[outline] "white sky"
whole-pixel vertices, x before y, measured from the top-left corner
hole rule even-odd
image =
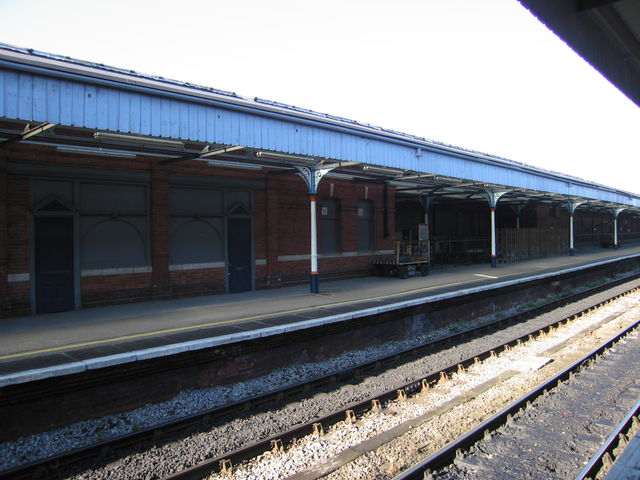
[[[640,110],[514,0],[325,0],[318,2],[299,0],[57,0],[0,0],[0,42],[125,68],[312,109],[547,168],[640,194]]]

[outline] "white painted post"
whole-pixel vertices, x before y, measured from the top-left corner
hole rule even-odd
[[[319,293],[318,255],[317,250],[317,226],[316,213],[317,191],[320,181],[325,174],[332,170],[332,168],[318,169],[300,166],[302,167],[295,167],[298,171],[297,175],[301,177],[307,185],[310,204],[310,241],[311,247],[310,291],[311,293],[315,294]]]
[[[317,236],[316,203],[317,199],[316,195],[309,195],[310,204],[311,236],[311,252],[310,291],[315,294],[319,293],[318,270]]]
[[[497,268],[496,245],[496,240],[495,211],[495,207],[490,207],[491,229],[491,268]]]
[[[574,256],[575,252],[574,251],[574,214],[571,212],[569,216],[569,230],[570,250],[569,252],[570,256]]]
[[[613,226],[614,230],[614,249],[616,249],[618,248],[618,244],[617,221],[617,216],[618,215],[614,216]]]

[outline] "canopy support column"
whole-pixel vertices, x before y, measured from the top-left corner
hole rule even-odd
[[[573,200],[567,200],[567,206],[569,213],[569,256],[575,256],[574,239],[574,218],[575,210],[581,205],[586,202],[582,202]]]
[[[429,261],[431,260],[430,240],[429,231],[429,209],[431,202],[432,197],[421,195],[420,198],[422,205],[424,209],[424,237],[421,239],[419,234],[419,240],[425,242],[424,251],[422,251],[422,246],[420,247],[422,255],[426,254]]]
[[[310,281],[310,293],[319,293],[317,247],[317,241],[316,208],[317,199],[316,195],[309,194],[310,205],[311,225],[311,258]]]
[[[495,217],[495,207],[490,207],[490,221],[491,227],[490,225],[491,232],[490,230],[491,236],[491,268],[497,268],[496,240]]]
[[[496,236],[496,228],[495,213],[497,205],[498,200],[504,195],[509,192],[495,192],[491,190],[486,190],[484,193],[486,198],[489,203],[490,211],[490,233],[491,241],[490,239],[491,251],[491,268],[497,268],[497,259]]]
[[[616,249],[620,248],[618,240],[618,232],[617,219],[619,215],[626,208],[622,207],[615,207],[611,209],[611,210],[613,217],[613,248]]]
[[[618,216],[626,207],[615,207],[611,209],[611,213],[613,216],[613,248],[616,249],[620,248],[620,244],[618,242]]]
[[[317,236],[317,221],[316,214],[317,190],[322,177],[333,169],[331,168],[318,169],[306,167],[295,167],[298,170],[297,175],[301,177],[307,185],[310,204],[310,287],[310,291],[313,295],[319,293],[319,278],[318,259]]]

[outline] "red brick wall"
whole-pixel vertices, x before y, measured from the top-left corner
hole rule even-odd
[[[0,316],[9,315],[9,298],[7,294],[8,255],[7,242],[7,232],[8,226],[7,209],[8,179],[6,158],[0,156]]]
[[[28,205],[29,183],[28,178],[24,176],[10,175],[9,182],[7,207],[8,219],[9,223],[7,233],[8,274],[29,272],[28,241]]]
[[[332,258],[319,258],[318,262],[320,279],[323,280],[345,278],[353,278],[371,275],[372,273],[371,260],[370,256],[341,256]],[[302,284],[309,281],[310,259],[286,261],[279,262],[279,266],[281,273],[280,280],[277,284],[266,286],[271,288],[279,286]]]
[[[153,296],[155,299],[170,298],[169,283],[169,229],[168,225],[169,199],[168,175],[166,168],[153,164],[151,169],[151,257],[153,272],[152,280]]]
[[[152,283],[152,273],[139,273],[137,274],[128,274],[104,275],[81,277],[81,302],[83,307],[88,307],[142,301],[151,299],[152,295],[151,287]]]
[[[169,271],[169,283],[171,287],[171,297],[184,297],[188,296],[225,293],[225,273],[224,268],[209,268],[205,269]]]
[[[268,224],[270,212],[268,211],[267,202],[267,196],[265,190],[254,191],[254,228],[255,248],[255,259],[266,259],[268,248],[267,244],[268,234]]]
[[[263,246],[267,263],[266,268],[256,269],[257,285],[261,288],[267,288],[278,284],[280,280],[280,276],[278,266],[278,252],[280,251],[279,236],[279,217],[280,213],[279,202],[280,194],[279,190],[280,184],[277,182],[278,176],[267,176],[267,189],[265,193],[265,199],[264,210],[261,214],[256,208],[256,224],[260,223],[265,233]],[[256,234],[257,239],[261,238],[259,234]]]
[[[278,231],[278,255],[293,255],[308,254],[310,250],[310,206],[307,189],[304,182],[297,176],[282,176],[273,184],[278,191],[278,218],[279,222]]]
[[[537,208],[538,212],[538,228],[543,229],[568,229],[569,223],[569,216],[568,209],[563,206],[546,204],[540,203]],[[555,211],[555,217],[552,215]]]
[[[256,266],[255,288],[271,288],[276,286],[308,282],[310,266],[310,226],[308,193],[304,181],[295,175],[269,175],[266,170],[257,172],[237,169],[214,168],[202,162],[188,161],[163,167],[157,164],[157,160],[140,158],[136,160],[86,157],[79,155],[60,155],[49,147],[17,145],[3,152],[0,161],[0,316],[29,314],[30,281],[8,282],[7,275],[28,273],[30,269],[29,248],[29,177],[6,174],[6,160],[28,164],[150,173],[150,229],[151,272],[132,275],[116,275],[81,277],[81,297],[83,307],[159,298],[167,298],[224,292],[225,276],[224,268],[169,271],[168,192],[168,175],[173,174],[200,177],[210,176],[264,181],[267,189],[254,191],[254,205],[255,259],[267,262]],[[367,199],[373,203],[374,219],[374,250],[390,250],[394,248],[395,217],[395,189],[390,185],[387,190],[388,212],[387,225],[389,234],[384,237],[383,184],[353,183],[348,180],[325,177],[319,187],[318,198],[333,196],[340,200],[340,254],[319,258],[320,279],[367,275],[370,270],[370,255],[352,255],[357,249],[357,201]],[[460,210],[457,215],[457,228],[462,232],[488,230],[488,217],[477,212],[488,212],[485,203]],[[579,209],[576,215],[576,232],[611,232],[611,215]],[[538,228],[568,228],[568,214],[566,208],[555,206],[556,218],[549,216],[549,204],[537,204],[535,211]],[[628,233],[640,231],[640,221],[622,213],[619,231]],[[278,261],[279,256],[305,256],[298,260]]]
[[[269,175],[266,170],[258,172],[236,169],[214,168],[202,162],[189,161],[163,167],[157,164],[157,160],[140,158],[136,160],[86,157],[79,155],[59,155],[52,148],[18,145],[2,152],[0,162],[0,316],[28,314],[30,302],[30,281],[8,282],[7,275],[28,273],[30,269],[29,248],[29,177],[6,174],[6,161],[38,165],[144,172],[150,174],[150,229],[151,273],[81,277],[81,299],[84,307],[158,298],[168,298],[224,292],[225,268],[215,268],[169,271],[169,234],[168,175],[173,174],[200,177],[210,176],[264,181],[267,189],[254,191],[254,205],[255,259],[266,262],[255,267],[255,284],[258,289],[307,282],[309,277],[310,227],[308,192],[304,181],[295,175]],[[387,190],[388,212],[387,222],[388,236],[384,237],[383,184],[353,183],[348,180],[325,177],[319,187],[318,198],[333,196],[340,200],[340,235],[341,253],[319,258],[320,279],[367,275],[370,270],[370,255],[352,255],[357,249],[357,201],[368,199],[374,204],[374,250],[390,250],[394,248],[395,217],[395,189],[390,185]],[[488,208],[483,203],[462,209],[456,214],[457,228],[462,234],[477,230],[483,232],[488,230]],[[579,209],[576,215],[576,232],[611,233],[611,214]],[[549,216],[549,204],[538,204],[534,210],[538,228],[568,228],[568,214],[566,208],[555,206],[556,217]],[[620,218],[620,232],[640,231],[640,221],[623,213]],[[279,256],[305,256],[298,260],[278,261]]]
[[[301,179],[293,175],[268,176],[268,185],[265,216],[268,220],[266,239],[267,277],[262,277],[257,269],[256,273],[258,288],[269,288],[306,282],[309,278],[310,263],[310,209],[307,187]],[[355,184],[349,181],[327,177],[321,181],[317,198],[330,197],[333,189],[333,197],[340,200],[340,237],[341,252],[357,252],[357,201],[367,199],[373,203],[374,211],[374,249],[381,250],[393,248],[394,203],[395,189],[388,188],[388,222],[390,235],[386,238],[383,237],[383,186],[378,184]],[[368,254],[359,256],[336,256],[319,259],[319,270],[321,279],[368,275],[371,269],[371,258]],[[278,256],[292,256],[305,255],[307,259],[278,261]]]
[[[7,189],[6,212],[7,217],[6,240],[6,256],[7,274],[25,274],[29,272],[28,227],[28,208],[29,180],[26,176],[7,175]],[[22,315],[30,313],[30,300],[29,293],[30,285],[28,281],[8,282],[7,287],[8,304],[6,308],[6,315]]]
[[[266,170],[260,172],[212,167],[202,162],[188,161],[160,167],[155,159],[139,157],[136,161],[68,154],[60,155],[50,147],[18,145],[2,153],[14,163],[150,173],[150,235],[151,273],[86,276],[80,278],[81,304],[85,307],[144,300],[224,292],[225,268],[217,268],[169,271],[169,232],[168,177],[172,174],[200,177],[210,176],[264,181],[268,189],[254,191],[254,207],[255,257],[261,264],[256,266],[255,288],[265,288],[308,281],[310,260],[278,261],[278,256],[297,255],[309,256],[310,250],[309,200],[305,183],[295,175],[269,175]],[[29,180],[28,176],[10,175],[4,183],[5,171],[0,163],[0,225],[8,225],[0,235],[0,276],[0,316],[29,314],[30,296],[30,281],[7,283],[7,274],[24,274],[30,271],[28,227],[29,223]],[[357,248],[357,201],[367,199],[374,204],[374,249],[393,249],[395,188],[388,187],[388,237],[383,237],[383,186],[379,184],[356,184],[350,181],[327,177],[321,182],[318,197],[334,196],[341,201],[341,252],[355,252]],[[319,263],[321,278],[334,278],[367,274],[370,270],[370,256],[339,255],[332,258],[321,258]]]
[[[7,286],[7,305],[6,309],[0,317],[28,315],[31,313],[30,300],[30,284],[27,280],[20,282],[10,282]]]

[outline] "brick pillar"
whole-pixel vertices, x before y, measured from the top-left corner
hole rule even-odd
[[[266,249],[267,271],[267,287],[277,286],[281,281],[278,262],[279,246],[279,183],[274,176],[267,175],[267,185],[265,207],[266,229]]]
[[[357,237],[358,218],[357,213],[357,201],[365,198],[365,189],[363,185],[356,188],[350,189],[344,188],[342,182],[338,184],[340,191],[334,195],[341,199],[341,252],[357,252],[358,248]]]
[[[8,315],[9,305],[7,286],[8,264],[8,237],[7,233],[8,227],[7,204],[8,200],[7,163],[6,159],[0,157],[0,317]]]
[[[29,202],[29,178],[25,176],[13,175],[6,177],[6,227],[6,264],[7,274],[23,274],[29,272],[28,224],[29,212],[28,208]],[[29,281],[6,282],[7,298],[12,315],[25,315],[30,314]]]
[[[153,164],[151,170],[151,251],[153,274],[152,273],[153,285],[153,299],[169,298],[171,295],[171,289],[169,283],[169,228],[168,224],[169,214],[168,174],[166,168]]]
[[[375,249],[395,249],[395,240],[400,240],[394,238],[395,230],[395,187],[385,184],[376,188],[377,194],[373,197],[376,211],[375,225],[376,235],[374,246]]]

